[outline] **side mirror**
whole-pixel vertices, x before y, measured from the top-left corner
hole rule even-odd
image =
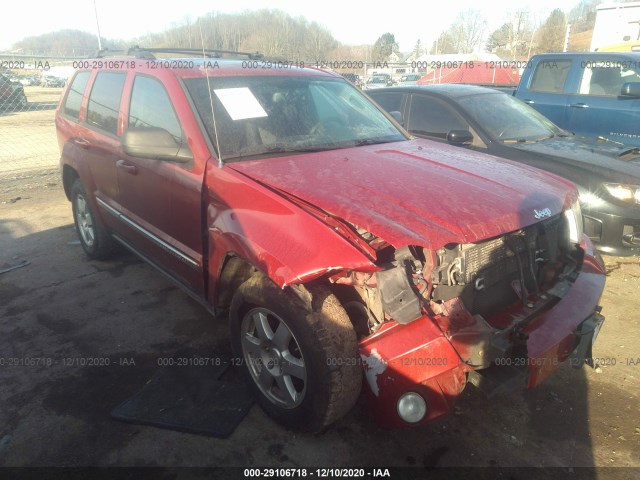
[[[403,126],[404,126],[403,116],[402,116],[401,112],[397,111],[390,111],[389,114],[396,122]]]
[[[452,144],[456,145],[460,145],[471,144],[473,141],[473,135],[469,131],[465,130],[452,130],[447,133],[447,141]]]
[[[179,163],[187,163],[193,160],[193,155],[187,145],[177,143],[174,137],[165,129],[154,127],[136,127],[129,128],[124,132],[121,143],[123,151],[128,155],[135,157],[154,159]]]
[[[628,82],[623,84],[621,91],[622,96],[634,97],[636,98],[640,97],[640,82]]]

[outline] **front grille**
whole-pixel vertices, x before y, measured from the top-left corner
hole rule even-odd
[[[509,277],[518,272],[518,266],[517,255],[526,269],[530,262],[535,260],[536,252],[543,254],[545,249],[550,250],[548,245],[541,245],[545,243],[552,243],[556,248],[562,223],[562,218],[558,216],[502,237],[480,243],[462,245],[460,254],[463,260],[462,264],[461,283],[470,284],[482,277],[484,285],[493,284],[502,278]]]
[[[435,287],[434,296],[435,301],[444,301],[460,296],[470,312],[484,314],[494,312],[518,299],[513,284],[524,280],[526,290],[530,292],[537,291],[544,277],[542,271],[544,267],[557,261],[562,251],[567,251],[564,246],[566,234],[563,214],[514,232],[486,241],[472,244],[452,245],[439,251],[439,266],[431,276]]]
[[[627,243],[634,246],[640,246],[640,226],[624,225],[623,230],[623,240]]]

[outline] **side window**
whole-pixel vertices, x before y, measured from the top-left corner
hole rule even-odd
[[[117,135],[117,126],[119,107],[126,75],[126,73],[121,73],[101,72],[96,76],[89,99],[87,111],[87,122],[92,125],[114,135]]]
[[[446,139],[447,133],[452,130],[469,130],[469,125],[460,116],[441,100],[422,95],[412,95],[409,117],[408,130],[413,133],[429,136],[437,138]]]
[[[580,84],[579,93],[585,95],[619,96],[620,95],[623,84],[629,82],[640,82],[640,75],[634,70],[623,65],[622,62],[610,61],[594,62],[586,62],[586,66],[583,70]]]
[[[544,60],[539,62],[535,69],[529,89],[533,91],[551,93],[562,93],[564,89],[564,85],[571,67],[571,60]]]
[[[372,97],[376,103],[378,103],[384,110],[388,112],[395,111],[402,112],[402,105],[403,93],[382,93],[376,95]]]
[[[128,127],[155,127],[165,129],[175,138],[177,143],[182,143],[183,139],[182,130],[179,122],[169,97],[161,82],[155,79],[145,76],[139,75],[135,77],[131,99],[128,121]]]
[[[78,119],[83,96],[86,85],[90,76],[90,72],[79,72],[74,79],[68,91],[65,101],[63,109],[64,114],[68,115],[76,119]]]

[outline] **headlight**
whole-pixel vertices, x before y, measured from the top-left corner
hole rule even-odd
[[[583,233],[583,224],[581,211],[579,201],[575,201],[569,209],[565,210],[565,216],[567,220],[570,241],[573,243],[580,243]]]
[[[603,199],[592,193],[588,192],[580,195],[580,202],[587,207],[596,207],[600,206],[604,203]]]
[[[638,185],[607,184],[603,184],[605,188],[610,195],[620,200],[628,202],[633,202],[640,203],[640,186]]]

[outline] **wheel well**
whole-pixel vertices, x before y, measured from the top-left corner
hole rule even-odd
[[[258,269],[254,267],[251,263],[239,257],[229,255],[225,261],[217,283],[217,292],[216,307],[224,311],[229,308],[233,295],[240,285],[250,278]]]
[[[63,179],[63,185],[66,196],[68,200],[71,200],[71,196],[70,194],[72,186],[74,182],[79,176],[76,170],[72,167],[68,165],[63,165],[63,171],[62,175]]]
[[[362,311],[353,307],[358,303],[366,307],[365,303],[354,287],[344,285],[330,284],[321,280],[316,280],[304,285],[290,285],[289,287],[304,303],[306,299],[305,294],[311,298],[306,290],[316,285],[324,285],[330,292],[334,294],[347,313],[348,317],[357,333],[358,337],[363,337],[369,334],[366,310]],[[236,256],[229,255],[225,261],[217,283],[217,296],[215,304],[218,310],[226,311],[230,306],[234,294],[241,285],[260,270],[246,260]]]

